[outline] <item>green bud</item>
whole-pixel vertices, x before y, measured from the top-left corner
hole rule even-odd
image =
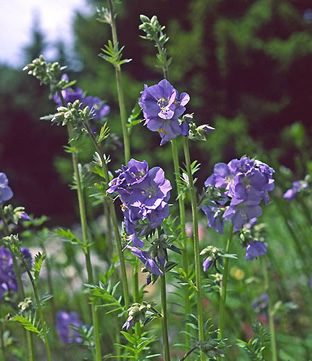
[[[140,18],[141,22],[144,23],[150,23],[150,19],[146,16],[142,14],[141,13]]]

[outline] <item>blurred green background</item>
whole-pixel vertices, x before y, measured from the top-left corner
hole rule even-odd
[[[194,112],[194,118],[197,125],[208,123],[216,128],[205,143],[192,144],[193,159],[198,159],[202,166],[198,176],[199,189],[217,161],[227,162],[234,157],[245,155],[258,157],[278,169],[281,165],[292,170],[296,179],[302,178],[311,167],[310,159],[311,149],[309,142],[311,135],[310,119],[312,94],[312,5],[310,0],[209,0],[159,1],[123,0],[117,7],[118,14],[117,22],[120,45],[125,45],[124,58],[132,58],[132,62],[123,66],[123,79],[127,108],[129,114],[137,101],[144,83],[150,85],[162,79],[161,71],[155,67],[155,50],[152,44],[141,39],[138,27],[140,23],[139,14],[156,15],[162,25],[166,25],[166,32],[169,37],[168,52],[173,58],[169,79],[179,92],[186,91],[192,96],[187,111]],[[56,106],[48,98],[48,90],[21,70],[0,63],[0,170],[6,173],[14,190],[16,203],[24,205],[29,212],[38,216],[44,213],[50,217],[52,224],[69,225],[76,219],[74,207],[75,195],[66,185],[70,161],[62,148],[67,143],[66,132],[62,129],[39,120],[40,116],[54,112]],[[85,1],[94,8],[94,16],[88,16],[76,11],[74,23],[74,51],[69,51],[63,43],[49,44],[38,22],[34,22],[28,46],[23,49],[23,65],[53,47],[56,53],[54,60],[68,66],[68,73],[71,79],[77,79],[77,85],[92,95],[98,95],[112,107],[108,120],[112,132],[121,137],[113,67],[98,57],[98,53],[111,36],[109,26],[96,21],[96,8],[106,4],[100,1]],[[139,124],[131,132],[132,155],[140,159],[147,159],[153,166],[171,164],[169,145],[160,148],[158,137]],[[113,151],[111,170],[119,168],[124,155],[120,147]],[[287,176],[281,185],[284,191],[290,185],[291,175]],[[93,149],[86,147],[85,160],[90,161]]]

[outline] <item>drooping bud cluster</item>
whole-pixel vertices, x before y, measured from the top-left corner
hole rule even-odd
[[[165,177],[164,171],[159,167],[153,167],[149,171],[147,161],[140,162],[134,159],[130,159],[127,166],[122,166],[122,170],[116,171],[119,175],[110,182],[107,193],[118,193],[122,202],[122,210],[124,214],[125,227],[133,246],[143,247],[144,243],[139,237],[136,229],[139,221],[144,221],[144,225],[152,229],[158,227],[169,214],[169,208],[168,201],[170,197],[171,184]]]
[[[274,183],[273,176],[274,170],[266,164],[243,156],[240,160],[234,159],[227,164],[223,163],[219,163],[215,165],[213,174],[205,181],[205,187],[216,187],[222,190],[225,197],[221,197],[220,200],[211,200],[208,204],[203,206],[202,209],[207,217],[209,226],[215,228],[216,231],[222,234],[223,230],[224,220],[233,222],[234,231],[240,230],[250,219],[258,217],[263,213],[260,204],[262,200],[268,205],[269,197],[268,193],[274,189]]]
[[[128,317],[126,321],[123,326],[126,330],[128,330],[137,322],[139,322],[146,325],[147,321],[151,321],[153,318],[157,318],[161,317],[161,315],[152,305],[147,303],[148,302],[143,301],[140,305],[140,303],[134,303],[129,307],[128,312]]]
[[[188,136],[189,132],[189,126],[187,122],[180,123],[178,118],[186,111],[185,105],[189,102],[190,98],[187,93],[182,93],[181,96],[165,78],[157,84],[149,87],[145,85],[138,103],[142,109],[145,120],[144,126],[145,124],[150,131],[158,132],[161,138],[160,146],[173,139],[178,135]]]
[[[51,63],[47,63],[43,56],[41,54],[38,58],[34,59],[31,63],[26,65],[23,70],[28,72],[29,75],[33,75],[35,77],[39,80],[41,84],[45,84],[50,86],[50,91],[51,95],[55,94],[59,90],[61,90],[64,86],[64,82],[60,80],[62,73],[67,66],[62,66],[57,62]]]
[[[68,87],[61,91],[62,96],[66,105],[69,103],[73,103],[78,100],[80,105],[81,110],[87,107],[93,114],[92,118],[96,120],[100,120],[104,118],[110,111],[110,107],[103,102],[99,97],[85,96],[83,90],[80,88],[76,88],[76,90],[70,87]],[[63,106],[62,101],[59,95],[56,93],[53,97],[54,102],[59,106]],[[65,73],[62,77],[62,80],[68,81],[68,77]]]

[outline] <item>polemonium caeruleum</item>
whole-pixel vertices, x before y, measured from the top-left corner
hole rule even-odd
[[[133,246],[138,247],[143,247],[144,243],[138,236],[136,228],[139,221],[145,221],[151,229],[158,227],[169,214],[169,207],[168,203],[170,196],[171,184],[165,177],[164,171],[159,167],[148,169],[148,165],[146,161],[141,162],[131,159],[126,166],[122,166],[121,170],[117,171],[118,176],[109,183],[109,188],[106,193],[115,193],[119,194],[122,204],[121,208],[124,214],[125,227]]]
[[[145,124],[150,131],[158,132],[161,138],[161,145],[173,139],[178,135],[188,136],[189,132],[189,128],[188,124],[184,122],[181,125],[178,119],[186,110],[185,105],[189,102],[190,98],[187,93],[183,93],[179,94],[175,88],[165,79],[159,82],[158,84],[150,86],[145,85],[138,103],[142,109],[145,121],[144,126]]]
[[[240,159],[235,159],[227,163],[219,163],[215,165],[214,172],[205,182],[205,187],[214,187],[222,189],[228,200],[227,204],[215,202],[213,205],[204,206],[203,210],[207,216],[208,220],[208,225],[216,229],[217,232],[223,233],[223,220],[233,221],[234,231],[240,230],[250,219],[258,217],[262,214],[262,209],[260,205],[262,199],[267,205],[269,201],[269,197],[268,193],[274,189],[274,183],[273,176],[274,170],[266,164],[256,160],[251,159],[247,157],[243,157]]]
[[[11,199],[13,197],[13,193],[11,189],[8,185],[8,179],[4,172],[0,172],[0,204]]]
[[[74,326],[79,327],[83,325],[82,321],[79,318],[78,314],[74,311],[70,312],[63,311],[59,311],[56,315],[56,329],[62,342],[66,344],[78,343],[82,343],[83,341],[79,334],[80,333],[71,326]]]
[[[94,115],[93,119],[100,120],[104,118],[110,111],[110,107],[106,104],[98,97],[89,96],[85,96],[83,90],[79,88],[74,89],[69,87],[65,89],[61,92],[64,99],[66,105],[69,103],[74,103],[74,101],[79,100],[83,107],[89,106],[90,109],[93,109],[93,113]],[[53,97],[54,102],[58,105],[63,106],[62,102],[58,94],[55,94]],[[61,78],[68,81],[68,77],[65,73]]]
[[[263,242],[257,241],[253,241],[255,242],[250,242],[247,246],[246,250],[246,254],[245,259],[248,260],[253,260],[258,257],[261,256],[265,255],[267,253],[267,249],[265,244]]]
[[[289,189],[284,193],[283,198],[289,201],[293,200],[296,196],[298,192],[299,192],[303,189],[307,188],[308,186],[307,182],[303,181],[296,181],[292,183],[292,188]]]

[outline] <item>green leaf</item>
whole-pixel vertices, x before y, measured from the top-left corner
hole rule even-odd
[[[16,315],[9,321],[19,322],[24,328],[25,329],[36,334],[44,341],[42,330],[38,328],[38,327],[36,324],[36,320],[35,316],[33,317],[30,316],[30,319],[20,315]]]
[[[128,333],[129,332],[121,331],[121,334],[127,339],[130,344],[134,344],[135,342],[135,338]]]
[[[55,231],[57,235],[69,241],[73,244],[74,244],[78,245],[83,246],[83,242],[77,238],[76,237],[69,229],[67,230],[62,229],[58,229]]]
[[[99,143],[106,139],[106,137],[107,139],[110,133],[110,130],[107,124],[107,122],[105,122],[100,131],[100,136],[99,134],[98,141]]]
[[[37,281],[39,277],[40,272],[44,259],[45,261],[46,255],[44,253],[38,252],[35,256],[35,261],[33,266],[34,276],[35,280]]]

